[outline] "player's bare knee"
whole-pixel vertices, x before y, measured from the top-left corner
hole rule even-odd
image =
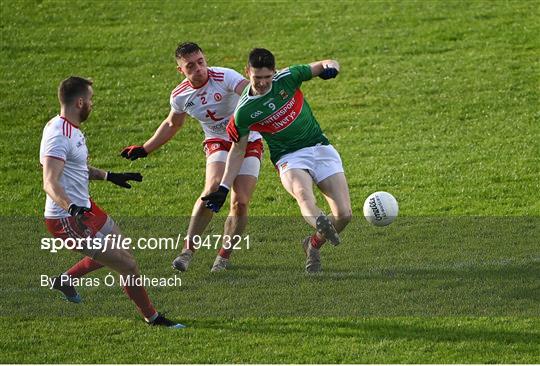
[[[239,200],[235,200],[231,203],[231,207],[230,212],[231,216],[247,216],[248,210],[248,201],[245,199],[237,199]]]
[[[301,204],[305,203],[309,204],[314,202],[315,200],[313,195],[311,191],[302,187],[300,188],[294,189],[294,196],[300,205]]]
[[[220,183],[221,182],[217,181],[206,185],[201,195],[201,197],[203,197],[219,189]]]
[[[352,219],[352,211],[350,210],[342,212],[341,212],[334,218],[338,221],[343,225],[346,225],[350,223]]]
[[[121,269],[123,275],[139,275],[139,270],[138,265],[134,258],[132,257],[125,257],[122,262],[121,267],[120,265]]]

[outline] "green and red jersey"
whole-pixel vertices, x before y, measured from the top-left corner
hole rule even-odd
[[[306,147],[314,146],[318,144],[328,145],[329,141],[323,133],[300,89],[302,82],[312,79],[311,67],[307,65],[296,65],[285,69],[274,75],[270,91],[263,96],[249,96],[249,86],[244,90],[234,113],[227,127],[227,132],[233,141],[238,141],[240,137],[248,135],[250,131],[259,131],[269,146],[271,159],[274,164],[284,155]]]

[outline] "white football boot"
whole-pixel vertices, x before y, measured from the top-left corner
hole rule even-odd
[[[172,262],[172,267],[177,270],[183,272],[187,271],[189,265],[193,257],[193,253],[190,249],[186,249],[182,251],[182,253]]]
[[[211,269],[211,272],[215,273],[216,272],[220,272],[226,270],[228,266],[229,260],[230,259],[222,257],[219,255],[218,254],[215,260]]]

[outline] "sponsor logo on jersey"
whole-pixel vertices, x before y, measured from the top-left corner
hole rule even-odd
[[[221,101],[223,97],[222,96],[220,93],[215,93],[214,96],[215,101],[219,102],[220,101]]]
[[[288,98],[288,95],[286,91],[282,89],[279,93],[282,99],[285,100]]]
[[[258,110],[256,111],[249,116],[253,119],[256,118],[262,114],[263,112]]]
[[[184,107],[184,109],[186,109],[190,107],[193,107],[194,105],[193,101],[189,101],[191,102],[186,103]]]
[[[294,122],[301,112],[303,105],[303,95],[298,88],[293,97],[276,111],[267,117],[260,121],[251,125],[250,129],[256,131],[274,134],[288,127]]]
[[[226,134],[226,129],[225,131],[228,122],[227,119],[222,119],[221,121],[211,124],[207,124],[206,127],[207,128],[215,133],[220,134]]]
[[[76,143],[76,147],[79,148],[84,145],[85,145],[85,138],[83,135],[80,140]]]

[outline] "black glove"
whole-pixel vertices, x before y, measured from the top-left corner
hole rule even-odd
[[[68,208],[68,212],[75,220],[81,231],[84,232],[86,231],[87,227],[84,223],[84,222],[87,218],[85,217],[85,213],[90,211],[91,209],[86,207],[75,205],[77,204],[71,203]]]
[[[146,157],[148,154],[144,148],[143,146],[132,145],[127,147],[122,150],[121,155],[123,157],[132,161],[137,159]]]
[[[213,212],[217,213],[223,205],[226,200],[229,190],[229,189],[224,186],[220,185],[217,191],[211,193],[206,196],[202,197],[201,199],[206,202],[205,207],[210,208]]]
[[[336,68],[332,67],[325,67],[319,76],[321,79],[326,80],[333,78],[335,78],[338,74],[339,72]]]
[[[126,181],[132,180],[140,182],[143,180],[143,176],[139,173],[138,172],[120,173],[107,172],[106,180],[111,182],[119,186],[130,189],[131,185]]]

